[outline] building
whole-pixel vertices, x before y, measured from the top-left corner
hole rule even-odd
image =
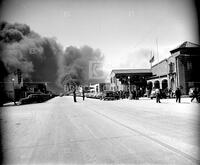
[[[21,75],[22,74],[20,70],[18,68],[16,71],[10,74],[5,78],[3,83],[5,90],[6,98],[7,96],[6,100],[10,101],[11,100],[19,100],[21,97],[21,88],[22,88],[24,84],[23,83],[23,79]]]
[[[147,82],[146,80],[147,78],[152,76],[152,74],[151,69],[120,69],[116,70],[112,70],[112,71],[110,75],[110,89],[113,91],[127,91],[125,92],[131,91],[135,89],[142,89],[143,92],[145,92],[147,86]]]
[[[200,62],[200,45],[196,44],[186,41],[176,48],[170,51],[171,55],[168,59],[165,59],[151,67],[152,75],[152,77],[147,78],[148,88],[152,90],[153,87],[163,89],[163,90],[168,89],[172,89],[174,92],[178,86],[179,87],[181,88],[183,94],[188,94],[190,88],[193,87],[200,87],[200,75],[196,72],[200,70],[199,60]]]
[[[15,101],[21,100],[19,99],[26,97],[30,94],[37,93],[47,93],[50,91],[47,91],[47,84],[43,82],[38,82],[24,81],[23,74],[20,70],[21,69],[18,69],[12,73],[8,74],[9,75],[5,78],[3,83],[5,96],[4,103],[7,102],[16,100]]]
[[[169,78],[168,69],[169,71],[168,63],[168,59],[165,59],[161,61],[153,66],[152,66],[151,70],[152,74],[152,77],[148,77],[147,80],[147,89],[151,90],[153,88],[165,89],[168,88],[169,84],[168,83]]]
[[[107,90],[110,90],[110,83],[97,83],[99,84],[90,85],[90,92],[92,93],[96,93],[94,94],[100,93]]]

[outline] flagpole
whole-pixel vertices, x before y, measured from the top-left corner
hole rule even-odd
[[[152,67],[152,62],[150,62],[150,70]],[[152,59],[153,55],[152,57],[152,49],[151,51],[151,55],[150,59]]]
[[[152,64],[154,61],[154,57],[152,49],[151,51],[150,58],[149,62],[151,63],[150,66],[152,69]]]
[[[159,63],[159,59],[158,46],[158,39],[156,37],[156,40],[157,52],[158,63]]]

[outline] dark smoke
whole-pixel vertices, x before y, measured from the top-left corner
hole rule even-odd
[[[95,50],[88,46],[84,46],[80,48],[72,47],[67,47],[64,52],[61,45],[56,42],[54,38],[46,38],[42,37],[38,34],[31,30],[28,25],[16,23],[12,24],[3,21],[0,25],[0,57],[4,64],[9,74],[14,73],[17,69],[21,70],[26,81],[27,80],[37,82],[45,82],[56,84],[61,87],[64,78],[68,75],[74,79],[80,84],[96,82],[104,80],[90,80],[88,75],[89,67],[89,61],[94,60],[99,60],[103,62],[103,58],[102,54],[99,50]]]
[[[54,39],[41,37],[40,35],[30,30],[30,27],[24,24],[17,23],[13,24],[4,22],[0,24],[0,53],[1,59],[6,67],[8,73],[12,73],[19,69],[21,70],[26,81],[41,82],[48,82],[48,84],[55,84],[58,77],[57,73],[58,69],[58,60],[63,53],[62,48]]]
[[[88,46],[84,46],[80,48],[79,48],[71,46],[69,47],[67,47],[62,57],[60,63],[59,76],[59,81],[62,83],[65,77],[69,77],[69,76],[74,80],[76,80],[78,84],[85,84],[103,82],[104,80],[102,79],[91,79],[89,76],[89,63],[94,60],[99,61],[103,63],[104,57],[100,51],[100,50],[97,49],[95,50]]]

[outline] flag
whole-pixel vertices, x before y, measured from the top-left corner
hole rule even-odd
[[[155,62],[154,61],[154,54],[149,61],[151,63]]]

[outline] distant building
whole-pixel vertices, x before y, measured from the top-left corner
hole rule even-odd
[[[15,96],[16,101],[17,100],[21,98],[21,89],[23,86],[23,79],[21,75],[21,72],[18,68],[16,71],[8,75],[9,76],[5,78],[3,84],[5,89],[5,93],[7,97],[8,100],[13,100]]]
[[[5,89],[5,93],[6,97],[4,102],[7,102],[15,100],[17,101],[22,98],[26,97],[30,94],[37,93],[47,93],[50,91],[47,91],[47,85],[43,82],[24,82],[23,76],[22,72],[18,69],[14,72],[9,74],[4,80],[3,84]]]
[[[26,96],[30,94],[37,93],[46,93],[50,91],[47,91],[47,85],[45,83],[41,82],[24,82],[24,84],[22,88],[21,89],[23,93],[24,91],[25,95]]]
[[[165,89],[169,87],[169,74],[168,59],[165,59],[161,61],[153,66],[152,66],[151,70],[152,74],[152,77],[148,77],[147,80],[147,89],[151,90],[153,88]]]
[[[200,75],[195,73],[200,70],[200,63],[199,65],[200,57],[200,45],[196,44],[187,41],[182,44],[176,48],[170,51],[171,55],[168,59],[165,59],[158,63],[153,66],[152,67],[151,69],[153,76],[148,78],[147,79],[148,86],[151,90],[153,87],[163,89],[170,89],[174,90],[178,87],[180,87],[182,91],[183,94],[188,94],[189,90],[189,88],[197,86],[200,87]]]
[[[90,92],[95,93],[100,93],[107,90],[110,90],[110,83],[97,83],[99,84],[90,85]]]
[[[145,92],[147,86],[147,82],[146,80],[147,78],[152,76],[152,74],[151,69],[120,69],[116,70],[112,70],[110,76],[110,89],[113,91],[127,91],[135,89],[142,89],[144,93],[144,90]]]

